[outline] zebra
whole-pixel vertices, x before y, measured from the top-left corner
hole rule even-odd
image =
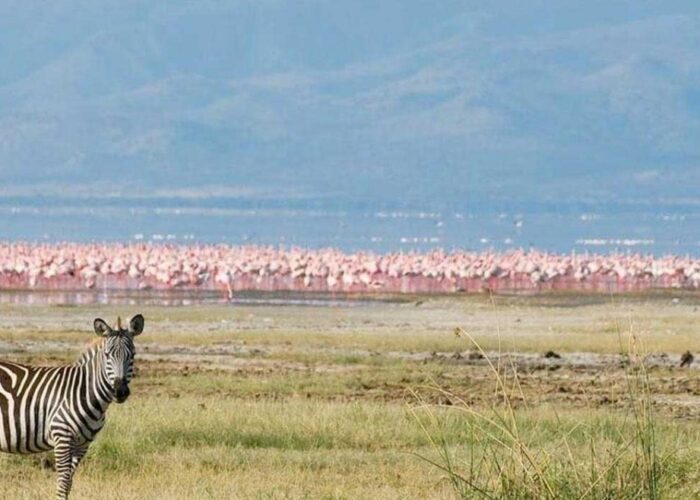
[[[117,326],[114,330],[101,318],[94,319],[94,331],[100,338],[74,364],[58,367],[38,367],[9,362],[0,362],[0,451],[24,454],[54,450],[57,476],[57,500],[66,500],[70,492],[74,473],[90,444],[104,425],[106,411],[111,402],[122,403],[130,396],[129,383],[132,377],[135,352],[133,338],[143,332],[145,318],[139,313],[131,319],[127,328],[122,328],[121,319],[117,319]]]

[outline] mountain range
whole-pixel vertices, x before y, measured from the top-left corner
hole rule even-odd
[[[105,200],[196,200],[210,197],[261,200],[305,200],[315,205],[364,203],[385,206],[454,206],[505,202],[699,204],[700,158],[700,7],[696,2],[568,1],[347,0],[117,1],[3,1],[0,13],[0,202],[46,198]]]

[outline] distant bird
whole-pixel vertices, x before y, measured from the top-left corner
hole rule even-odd
[[[692,353],[688,350],[681,356],[681,360],[680,367],[686,367],[684,366],[690,367],[690,366],[694,360],[694,357]]]

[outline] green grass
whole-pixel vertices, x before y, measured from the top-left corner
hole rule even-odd
[[[661,425],[658,430],[661,438],[657,441],[659,462],[652,475],[644,463],[643,452],[636,437],[637,427],[630,420],[598,411],[590,412],[520,411],[511,427],[504,426],[504,422],[491,423],[484,420],[485,415],[493,416],[488,410],[481,408],[471,415],[462,415],[459,422],[473,435],[473,441],[461,444],[444,431],[443,418],[433,415],[431,431],[438,435],[432,454],[421,455],[452,479],[456,495],[463,498],[690,498],[698,495],[696,462],[698,458],[697,434],[675,426]],[[653,487],[648,481],[653,477]]]
[[[102,498],[220,498],[267,498],[345,498],[450,497],[452,489],[447,474],[422,462],[416,454],[438,461],[440,457],[431,443],[444,440],[457,471],[475,455],[493,457],[479,418],[447,408],[433,409],[430,415],[424,408],[399,404],[321,402],[297,398],[284,401],[255,401],[186,395],[179,398],[134,398],[124,406],[112,408],[108,426],[91,449],[76,478],[75,498],[94,498],[103,480],[111,486],[98,495]],[[579,498],[582,484],[590,484],[590,478],[603,473],[634,434],[635,423],[623,416],[603,411],[570,410],[556,411],[550,407],[519,411],[516,421],[522,438],[539,458],[546,457],[548,480],[556,490],[572,492],[559,498]],[[660,498],[689,498],[698,493],[696,485],[700,477],[696,465],[700,455],[700,429],[692,423],[659,422],[659,453],[666,457],[661,466]],[[15,498],[51,495],[54,475],[31,457],[3,456],[0,472],[4,496]],[[621,461],[605,484],[638,485],[641,478],[630,472],[632,454]],[[590,462],[590,444],[595,443],[596,462]],[[415,415],[427,428],[426,434],[417,423]],[[599,488],[591,498],[603,498]],[[501,460],[506,461],[506,450],[500,450]],[[563,446],[562,436],[566,436],[567,447]],[[479,473],[487,473],[484,464]]]
[[[623,372],[627,388],[624,410],[615,415],[600,416],[597,411],[572,421],[556,409],[539,420],[532,421],[517,366],[491,360],[472,336],[458,328],[457,335],[465,338],[486,357],[495,386],[496,401],[486,408],[474,406],[437,386],[434,390],[457,402],[448,415],[424,402],[415,414],[417,421],[431,441],[435,457],[418,455],[429,464],[446,473],[456,495],[464,499],[478,498],[482,499],[639,498],[653,500],[698,494],[692,473],[698,450],[688,449],[688,436],[680,433],[677,426],[664,425],[656,414],[650,377],[633,330],[628,333],[629,363]],[[473,439],[466,444],[460,443],[448,431],[454,424],[455,415]]]
[[[682,295],[679,305],[663,294],[656,296],[634,296],[614,303],[596,296],[496,297],[493,305],[487,297],[429,299],[421,305],[392,303],[368,307],[338,308],[201,306],[176,308],[144,307],[146,331],[137,341],[138,348],[170,348],[174,354],[137,358],[138,375],[132,384],[132,395],[127,404],[110,408],[106,425],[77,473],[73,498],[131,499],[260,498],[448,498],[475,494],[453,475],[484,480],[483,486],[513,498],[538,498],[549,487],[562,498],[651,498],[646,493],[655,489],[657,498],[690,498],[699,497],[700,426],[695,418],[700,390],[700,371],[666,368],[646,371],[642,386],[632,387],[624,369],[522,369],[505,384],[513,411],[504,406],[503,391],[489,368],[430,357],[415,362],[405,356],[412,353],[463,352],[471,347],[453,334],[454,327],[463,326],[484,349],[566,353],[572,351],[621,352],[620,330],[632,329],[648,351],[683,352],[700,341],[696,296]],[[69,361],[92,339],[91,322],[96,315],[108,320],[137,311],[122,307],[33,307],[0,305],[0,340],[7,342],[2,358],[52,364]],[[44,467],[43,457],[0,455],[1,498],[44,498],[52,496],[55,473]],[[197,356],[197,348],[233,347],[243,350],[220,356]],[[530,468],[522,468],[523,446],[533,456]],[[484,416],[500,415],[500,427],[485,425]],[[431,465],[420,457],[441,465],[449,458],[447,470]],[[495,437],[508,446],[497,445],[489,436]],[[516,427],[517,439],[508,436]]]
[[[192,306],[176,308],[148,306],[138,308],[147,317],[147,335],[141,341],[167,345],[209,345],[239,343],[271,349],[270,356],[289,356],[289,344],[293,344],[295,353],[307,355],[330,349],[362,349],[380,352],[401,351],[452,351],[460,348],[461,343],[445,333],[458,326],[466,328],[485,349],[496,349],[499,345],[516,351],[543,352],[549,349],[564,351],[615,352],[618,345],[617,324],[630,322],[651,351],[681,353],[697,340],[698,332],[694,326],[700,314],[700,299],[694,294],[678,292],[679,303],[673,303],[670,293],[610,299],[605,297],[558,294],[541,297],[494,297],[494,305],[484,296],[431,299],[417,307],[410,303],[393,303],[367,307],[331,308],[254,306]],[[10,340],[62,340],[80,344],[90,341],[92,318],[99,316],[112,322],[119,313],[125,316],[137,308],[112,306],[88,307],[24,306],[2,305],[0,309],[0,337]],[[500,325],[502,336],[496,333],[495,325]]]

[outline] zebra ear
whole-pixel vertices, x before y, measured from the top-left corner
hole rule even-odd
[[[130,330],[134,336],[141,334],[144,328],[144,321],[145,323],[144,317],[140,314],[134,316],[130,321]]]
[[[112,331],[111,327],[103,320],[100,318],[94,319],[94,327],[95,333],[99,336],[108,336]]]

